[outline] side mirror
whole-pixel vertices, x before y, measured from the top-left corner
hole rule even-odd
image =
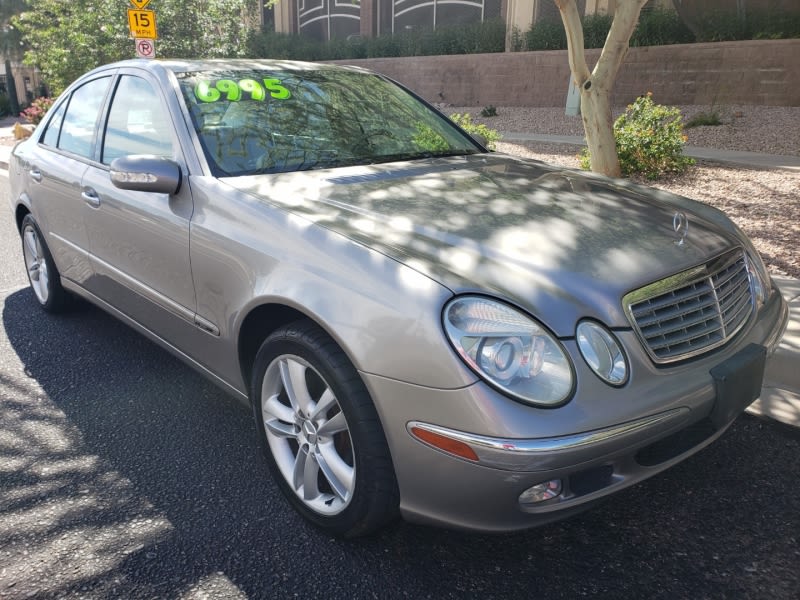
[[[149,155],[135,155],[117,158],[110,163],[110,176],[112,184],[121,189],[146,192],[174,194],[179,190],[181,183],[181,169],[178,164],[167,158]]]

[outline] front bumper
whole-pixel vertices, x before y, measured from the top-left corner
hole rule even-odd
[[[699,451],[723,434],[744,406],[725,422],[714,421],[716,397],[714,381],[709,371],[753,343],[765,346],[769,354],[775,349],[786,326],[789,311],[777,292],[745,331],[728,347],[685,365],[657,369],[643,354],[637,355],[634,335],[619,334],[630,355],[632,378],[622,390],[605,386],[579,360],[575,344],[565,343],[577,369],[577,393],[570,403],[558,409],[537,409],[509,399],[481,382],[458,390],[436,390],[362,373],[379,410],[390,447],[401,494],[401,511],[407,520],[469,530],[506,531],[536,526],[577,513],[599,499],[652,476]],[[463,460],[426,444],[412,435],[411,428],[419,428],[463,442],[475,451],[479,461]],[[560,479],[563,488],[557,497],[535,504],[520,502],[520,495],[533,485]]]

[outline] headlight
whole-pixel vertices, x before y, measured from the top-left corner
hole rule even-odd
[[[746,262],[751,286],[756,303],[757,308],[761,308],[771,293],[771,279],[763,262],[758,252],[754,248],[746,253]]]
[[[598,323],[591,321],[581,321],[578,325],[576,333],[577,344],[583,357],[592,370],[605,382],[615,386],[623,385],[627,381],[628,373],[627,361],[619,343],[611,332]]]
[[[772,282],[765,264],[752,242],[744,232],[737,225],[732,224],[735,231],[738,235],[745,250],[748,273],[757,308],[761,308],[772,293]]]
[[[571,365],[560,345],[542,325],[518,310],[498,301],[478,296],[463,296],[450,301],[444,308],[444,327],[451,344],[464,361],[484,379],[501,391],[524,402],[544,407],[553,407],[561,404],[569,398],[573,387],[573,377]]]

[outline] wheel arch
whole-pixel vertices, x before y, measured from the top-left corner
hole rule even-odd
[[[26,215],[31,214],[31,211],[27,205],[20,200],[15,208],[15,221],[18,232],[21,232],[22,226],[22,222]]]
[[[266,338],[279,328],[296,321],[303,320],[311,322],[320,327],[337,344],[358,371],[351,354],[323,322],[308,313],[288,304],[272,301],[252,307],[241,322],[237,339],[237,346],[239,365],[246,392],[250,395],[252,374],[254,362],[259,349]]]

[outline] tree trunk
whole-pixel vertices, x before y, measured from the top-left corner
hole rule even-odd
[[[591,86],[588,90],[585,83],[580,89],[581,99],[581,114],[590,155],[591,171],[614,177],[621,177],[621,171],[613,130],[612,116],[609,93],[598,86]],[[585,82],[591,84],[591,80]]]
[[[647,0],[618,0],[611,27],[599,59],[591,73],[586,62],[581,18],[574,0],[554,0],[560,12],[567,36],[568,54],[572,76],[581,93],[581,113],[590,154],[592,171],[615,177],[621,176],[621,171],[614,138],[610,96],[617,73],[627,51],[630,38],[637,23],[640,10]]]
[[[20,107],[18,99],[16,85],[10,59],[6,58],[5,63],[5,67],[7,91],[9,99],[11,112],[14,117],[18,117],[20,113]]]

